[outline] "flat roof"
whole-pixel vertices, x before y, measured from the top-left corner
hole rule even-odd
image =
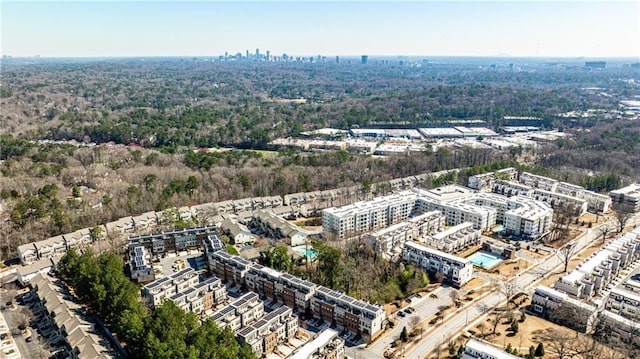
[[[520,357],[511,354],[506,352],[500,348],[495,347],[491,345],[483,343],[473,339],[470,339],[467,343],[465,347],[466,348],[473,350],[477,352],[485,353],[491,356],[496,359],[520,359]]]
[[[311,357],[313,353],[327,344],[335,338],[338,337],[338,332],[332,329],[328,328],[319,334],[315,339],[310,342],[299,348],[298,352],[297,352],[288,358],[293,359],[307,359]]]

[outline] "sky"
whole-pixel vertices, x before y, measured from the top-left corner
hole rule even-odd
[[[111,2],[81,1],[14,1],[0,0],[0,54],[14,56],[71,57],[136,56],[219,56],[227,51],[231,54],[270,50],[270,54],[344,56],[491,56],[588,57],[640,57],[640,1],[508,1],[414,1],[394,2],[372,1],[259,1],[247,2],[213,1],[174,2],[168,1]]]

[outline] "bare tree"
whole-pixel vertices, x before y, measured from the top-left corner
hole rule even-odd
[[[622,232],[627,223],[631,218],[634,214],[634,209],[631,205],[627,204],[619,204],[615,206],[614,211],[616,217],[617,223],[617,233]]]
[[[607,235],[612,231],[614,230],[613,226],[607,222],[598,227],[597,232],[601,237],[601,244],[604,244],[606,240]]]
[[[540,337],[541,341],[545,343],[545,352],[551,354],[558,359],[565,359],[574,357],[576,354],[575,345],[578,338],[578,334],[579,333],[567,330],[546,329]]]
[[[566,273],[567,272],[569,263],[575,251],[575,245],[572,243],[570,243],[564,246],[556,252],[557,255],[560,259],[564,266],[564,273]]]
[[[460,296],[459,292],[456,290],[453,291],[449,293],[449,295],[450,298],[454,304],[459,300]]]
[[[410,331],[416,329],[419,324],[420,324],[421,320],[420,316],[416,315],[414,315],[410,317],[408,321]]]
[[[485,336],[485,332],[487,328],[485,324],[482,322],[475,327],[480,330],[481,337],[483,337]]]
[[[497,288],[500,293],[504,296],[506,301],[507,301],[507,308],[509,305],[509,301],[511,300],[518,290],[518,286],[513,281],[509,280],[507,281],[503,281],[499,283],[498,282]]]

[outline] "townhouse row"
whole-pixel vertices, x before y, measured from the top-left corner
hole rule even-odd
[[[383,308],[348,296],[285,273],[280,272],[243,259],[239,256],[231,255],[224,251],[215,251],[206,255],[210,269],[217,277],[233,283],[240,287],[245,287],[258,294],[271,300],[285,305],[293,310],[312,314],[334,325],[348,330],[360,335],[366,340],[370,340],[382,331],[386,315]]]
[[[23,265],[27,265],[39,260],[61,256],[65,254],[69,249],[74,248],[78,249],[91,244],[92,242],[92,237],[88,228],[67,234],[55,236],[42,241],[24,244],[17,248],[18,258]]]
[[[30,292],[33,298],[37,298],[34,310],[36,321],[41,329],[41,333],[51,344],[62,340],[68,345],[70,354],[74,358],[114,358],[118,357],[112,349],[104,344],[108,340],[100,335],[100,331],[96,329],[95,324],[87,320],[88,316],[84,312],[80,305],[69,299],[71,295],[61,282],[45,274],[39,274],[32,279]]]
[[[608,285],[618,274],[621,270],[626,268],[633,262],[640,258],[640,227],[617,238],[587,258],[568,274],[560,278],[555,282],[553,287],[558,290],[566,293],[576,298],[588,300]]]
[[[637,336],[640,328],[640,315],[637,308],[640,304],[640,282],[628,277],[619,287],[612,288],[604,299],[597,306],[591,303],[595,295],[602,292],[618,274],[622,270],[628,268],[640,259],[640,228],[621,236],[586,259],[567,275],[558,279],[552,289],[541,285],[536,289],[532,298],[532,306],[534,311],[544,316],[561,320],[566,318],[562,315],[557,315],[558,308],[565,312],[572,312],[570,320],[563,320],[563,324],[572,326],[580,330],[587,331],[598,328],[615,332],[619,336],[626,340],[630,340]]]

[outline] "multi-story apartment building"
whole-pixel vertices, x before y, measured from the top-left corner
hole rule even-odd
[[[596,213],[605,213],[610,211],[612,206],[612,199],[608,196],[604,194],[600,194],[592,191],[584,190],[579,197],[580,198],[586,200],[588,204],[588,210],[592,211]]]
[[[442,230],[445,226],[446,220],[442,212],[438,211],[429,211],[424,213],[417,215],[408,219],[408,221],[411,225],[413,229],[413,233],[412,237],[419,241],[429,236]]]
[[[640,227],[619,237],[586,259],[567,275],[558,279],[554,284],[554,288],[575,297],[589,299],[607,285],[618,273],[622,269],[628,267],[630,263],[636,260],[640,257]]]
[[[386,315],[385,311],[381,306],[370,304],[361,300],[357,300],[343,293],[340,293],[325,287],[317,286],[315,293],[311,300],[311,305],[312,313],[325,321],[344,329],[362,336],[366,342],[374,339],[378,333],[382,331]]]
[[[181,293],[194,286],[199,282],[198,274],[190,267],[189,267],[162,278],[147,285],[142,288],[142,292],[143,296],[156,306],[160,305],[162,301],[178,293]]]
[[[402,256],[404,260],[410,263],[418,265],[422,267],[427,271],[431,273],[443,273],[446,279],[457,287],[461,287],[473,278],[473,264],[467,259],[459,257],[443,252],[439,250],[427,247],[411,242],[406,242],[403,247]]]
[[[333,207],[322,210],[323,230],[327,236],[333,236],[339,239],[349,238],[364,233],[377,229],[383,228],[406,220],[410,217],[413,211],[416,197],[415,193],[411,191],[406,191],[395,194],[376,198],[370,201],[362,202],[357,202],[353,204],[339,208]]]
[[[266,314],[260,319],[251,325],[243,327],[237,331],[237,335],[240,342],[248,344],[257,356],[262,357],[274,352],[278,345],[294,337],[298,330],[298,319],[289,307],[282,306]]]
[[[462,359],[519,359],[520,357],[510,354],[503,350],[482,342],[472,339],[470,339],[466,344],[462,355]]]
[[[563,324],[585,332],[589,331],[596,322],[597,312],[596,306],[583,302],[555,289],[544,286],[538,286],[534,292],[532,299],[532,308],[534,312],[548,319],[553,320],[562,321]],[[563,309],[571,313],[570,318],[566,315],[561,313]]]
[[[640,212],[640,184],[634,183],[625,187],[612,191],[610,191],[609,195],[611,198],[614,205],[618,204],[625,204],[629,206],[634,209],[634,212]]]
[[[512,197],[507,201],[508,209],[505,213],[503,223],[506,232],[527,239],[534,239],[543,235],[549,231],[552,225],[553,211],[550,206],[542,202],[534,200],[530,198],[520,196]]]
[[[633,320],[615,313],[608,310],[606,310],[599,313],[597,324],[599,330],[606,333],[608,337],[618,338],[626,342],[632,343],[637,346],[640,345],[640,324],[637,320]]]
[[[520,195],[525,196],[531,196],[533,192],[533,188],[529,186],[515,182],[509,181],[500,180],[496,180],[491,188],[492,192],[509,197],[514,196]]]
[[[573,215],[579,216],[585,213],[588,208],[588,204],[586,200],[556,192],[539,189],[535,189],[533,192],[532,197],[537,200],[547,203],[554,209],[561,208],[571,209]]]
[[[537,175],[526,172],[522,172],[519,178],[520,182],[526,185],[534,188],[541,189],[547,191],[554,192],[558,185],[558,181],[553,179],[542,176]]]
[[[480,243],[481,234],[480,231],[474,228],[472,223],[467,222],[451,227],[441,232],[436,233],[428,237],[423,242],[429,246],[448,253],[456,252],[469,247]]]
[[[344,342],[339,336],[339,332],[328,328],[322,332],[314,339],[298,349],[289,359],[339,359],[345,357]]]
[[[386,259],[391,259],[399,255],[402,246],[405,242],[414,240],[413,236],[414,232],[413,226],[408,222],[402,222],[383,229],[372,232],[364,236],[365,240],[372,244],[376,252],[381,254]]]
[[[517,179],[518,175],[517,169],[513,168],[507,168],[500,170],[483,174],[474,175],[469,177],[468,182],[468,187],[474,189],[484,191],[492,190],[491,189],[494,185],[495,181],[499,180],[506,181],[513,181]]]

